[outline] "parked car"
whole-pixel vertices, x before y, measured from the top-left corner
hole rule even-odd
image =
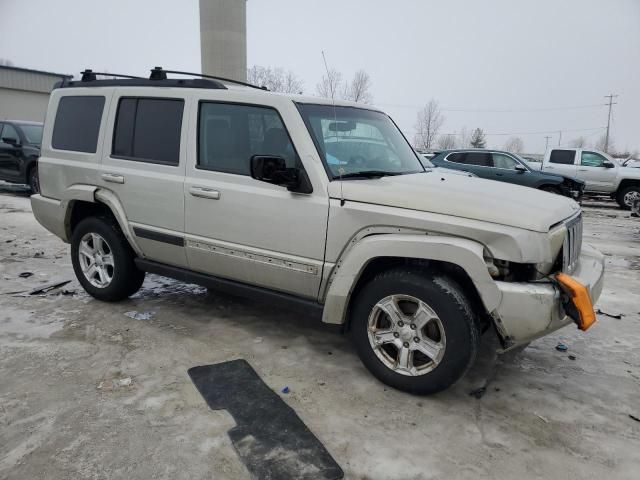
[[[420,160],[424,167],[437,169],[441,172],[457,175],[461,175],[469,177],[474,177],[478,176],[473,173],[459,170],[451,169],[443,167],[439,167],[432,163],[431,163],[430,159],[437,155],[434,153],[420,153],[421,158]]]
[[[605,153],[595,150],[576,148],[557,148],[547,151],[540,167],[542,171],[557,173],[565,175],[575,176],[586,183],[585,193],[608,194],[624,209],[630,209],[634,199],[640,198],[640,169],[621,165]]]
[[[141,287],[146,271],[300,308],[307,317],[316,311],[324,322],[344,325],[364,365],[380,380],[396,388],[422,394],[444,390],[463,375],[474,360],[482,331],[496,332],[505,351],[575,322],[584,331],[596,320],[592,303],[599,298],[603,284],[603,256],[582,242],[582,214],[575,201],[531,189],[425,169],[399,129],[385,113],[362,104],[280,94],[216,79],[167,79],[165,70],[155,68],[150,79],[97,80],[87,71],[79,81],[65,81],[51,92],[40,159],[41,193],[30,198],[35,216],[44,227],[70,244],[74,271],[83,288],[96,299],[113,302],[125,299]]]
[[[0,179],[8,182],[28,185],[33,193],[39,193],[39,182],[37,160],[39,156],[43,128],[42,123],[21,121],[0,120]]]
[[[584,182],[570,177],[538,172],[530,168],[528,163],[517,155],[505,151],[477,149],[458,149],[442,151],[432,158],[431,162],[438,166],[470,172],[482,178],[516,184],[570,197],[576,201],[580,201],[584,187]]]

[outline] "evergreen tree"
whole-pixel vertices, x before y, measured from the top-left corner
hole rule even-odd
[[[486,141],[483,130],[480,128],[476,128],[473,133],[471,139],[470,143],[473,148],[485,148],[486,145]]]

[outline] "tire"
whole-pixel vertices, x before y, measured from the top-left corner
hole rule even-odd
[[[71,252],[73,268],[79,282],[87,292],[96,299],[108,302],[120,301],[127,298],[139,290],[145,278],[145,273],[137,268],[134,263],[135,255],[115,220],[109,217],[89,217],[82,220],[73,231],[71,241]],[[83,270],[87,270],[90,274],[85,274]],[[103,270],[102,275],[98,270]]]
[[[617,194],[616,197],[617,202],[622,209],[626,210],[630,210],[632,206],[632,202],[634,198],[640,198],[640,185],[633,185],[620,189]]]
[[[539,188],[540,190],[559,195],[562,195],[561,191],[557,188],[552,186],[543,186]]]
[[[446,389],[462,377],[474,361],[478,349],[480,336],[476,320],[469,303],[458,284],[447,276],[417,268],[405,267],[390,270],[377,274],[358,293],[352,304],[350,319],[352,341],[361,360],[367,369],[382,382],[397,389],[414,394],[432,394]],[[400,348],[412,350],[404,364],[409,366],[409,370],[397,368],[401,360]],[[374,348],[375,336],[371,333],[370,324],[386,342]],[[385,311],[394,311],[395,306],[401,313],[395,324],[389,321],[390,317]],[[428,308],[426,317],[422,314],[416,315],[417,309],[424,305]],[[420,327],[420,318],[432,317],[426,324]],[[424,354],[424,348],[431,351],[430,357]],[[390,366],[396,360],[396,369]]]
[[[36,163],[33,167],[31,167],[28,173],[28,184],[30,188],[32,194],[36,194],[40,193],[40,185],[38,173],[38,168]]]

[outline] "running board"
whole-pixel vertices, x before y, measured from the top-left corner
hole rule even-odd
[[[136,257],[135,264],[140,270],[185,282],[199,285],[229,294],[245,297],[268,303],[276,303],[286,308],[304,313],[310,316],[322,317],[323,306],[317,302],[293,295],[214,276],[156,262]]]

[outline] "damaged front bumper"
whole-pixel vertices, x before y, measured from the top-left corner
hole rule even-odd
[[[563,300],[567,299],[557,283],[549,281],[541,282],[503,282],[495,282],[501,292],[502,296],[500,304],[492,314],[497,329],[502,339],[505,350],[526,343],[550,333],[573,322],[563,306]],[[597,301],[603,288],[604,272],[604,255],[588,245],[583,245],[578,263],[571,277],[586,287],[593,304]]]

